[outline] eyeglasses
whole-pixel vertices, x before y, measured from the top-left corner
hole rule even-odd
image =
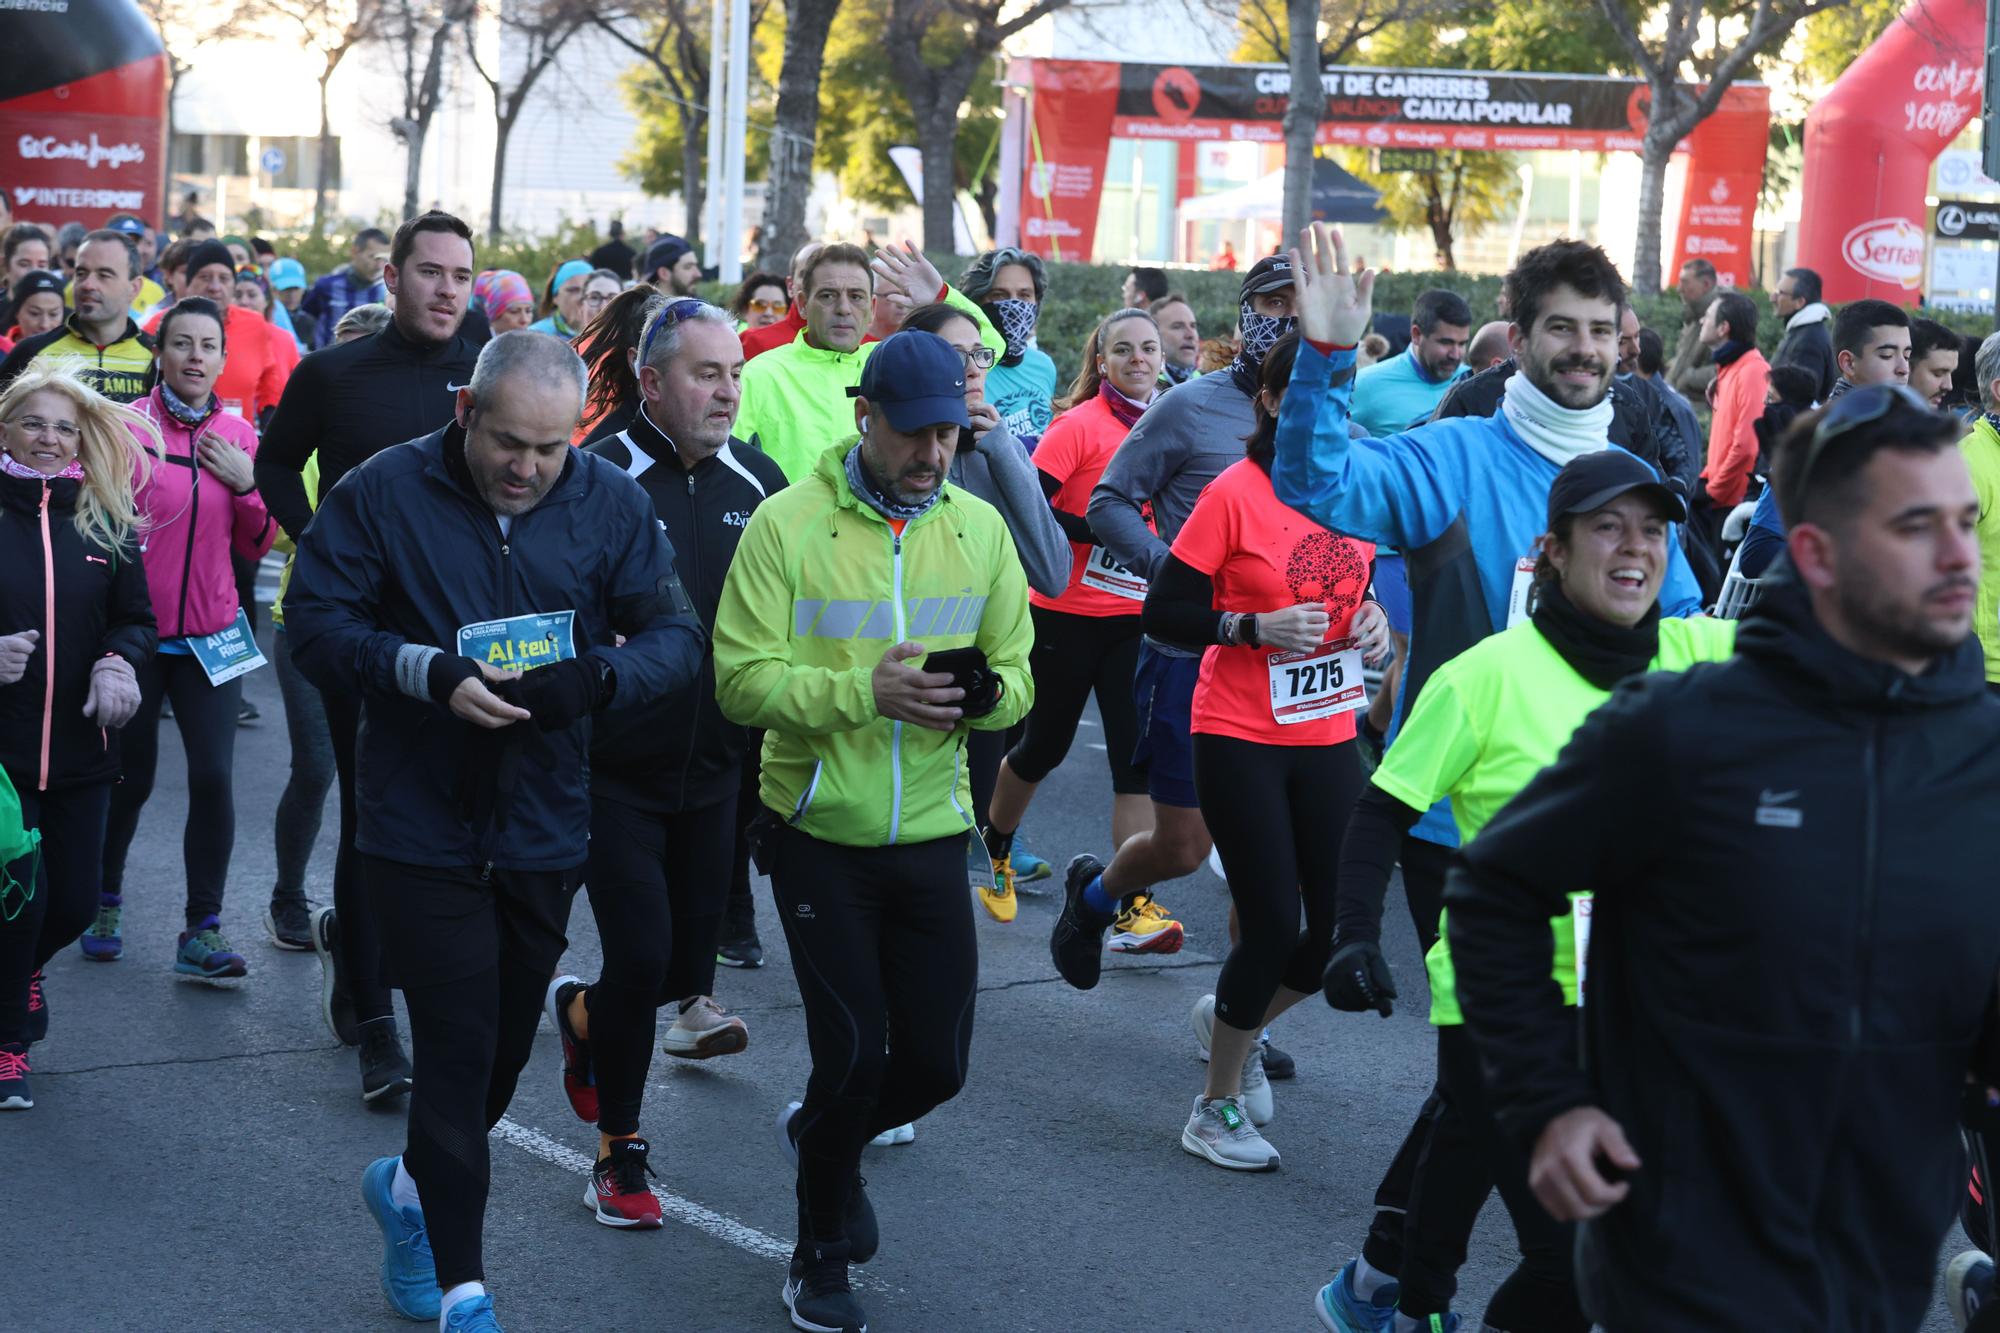
[[[993,366],[997,358],[997,354],[993,348],[982,345],[974,349],[957,348],[967,369],[987,370]]]
[[[1848,391],[1829,407],[1815,428],[1796,482],[1798,492],[1803,495],[1814,469],[1827,447],[1843,436],[1901,413],[1912,419],[1908,423],[1914,434],[1928,437],[1959,428],[1957,420],[1949,414],[1934,410],[1926,399],[1903,384],[1873,384]]]
[[[639,363],[644,365],[650,358],[650,348],[655,337],[661,329],[669,324],[676,324],[695,316],[709,304],[697,298],[682,298],[669,303],[657,313],[649,323],[641,341]]]
[[[52,430],[59,441],[66,443],[75,443],[80,437],[80,429],[75,423],[67,421],[53,421],[32,415],[13,418],[12,424],[30,438],[39,437],[46,431]]]
[[[783,312],[788,303],[784,300],[752,299],[746,302],[746,309],[751,312],[763,314],[775,314]]]
[[[594,307],[604,305],[613,299],[614,294],[598,292],[596,293],[586,293],[583,298],[583,304]]]

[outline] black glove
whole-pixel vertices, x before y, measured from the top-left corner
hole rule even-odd
[[[426,673],[426,686],[431,697],[441,706],[449,708],[451,698],[457,688],[464,680],[481,678],[482,674],[478,663],[471,657],[443,652],[430,659]]]
[[[1357,940],[1338,947],[1323,975],[1323,990],[1329,1006],[1342,1011],[1359,1013],[1374,1009],[1385,1019],[1393,1013],[1393,1001],[1398,995],[1390,968],[1377,943],[1371,940]]]
[[[542,731],[564,730],[592,714],[611,698],[611,677],[606,665],[598,657],[582,656],[535,668],[524,673],[515,686],[519,704],[531,713],[534,724]]]

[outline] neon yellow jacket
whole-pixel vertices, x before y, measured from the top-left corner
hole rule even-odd
[[[1975,490],[1979,507],[1978,534],[1981,550],[1981,573],[1976,602],[1975,628],[1984,652],[1987,681],[2000,683],[2000,433],[1983,414],[1960,444]]]
[[[846,391],[860,383],[862,371],[876,343],[866,341],[851,353],[812,348],[803,330],[789,343],[746,362],[741,379],[741,398],[735,430],[736,437],[758,446],[777,463],[791,484],[811,473],[821,452],[837,441],[852,441],[856,432],[855,400]],[[948,285],[942,298],[968,316],[979,330],[982,343],[1001,354],[1005,344],[981,309]]]
[[[853,847],[922,842],[962,833],[974,825],[964,751],[969,728],[1000,731],[1026,715],[1034,695],[1028,657],[1033,641],[1025,575],[1003,519],[990,504],[952,486],[897,538],[887,521],[850,490],[843,464],[851,437],[821,454],[810,476],[768,499],[753,512],[729,569],[712,633],[718,702],[724,714],[741,725],[766,729],[760,788],[762,803],[814,838]],[[874,701],[871,674],[888,648],[908,639],[933,652],[976,644],[1000,677],[1003,695],[994,711],[945,733],[881,717]]]

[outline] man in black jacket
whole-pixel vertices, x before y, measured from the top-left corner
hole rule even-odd
[[[659,1227],[661,1210],[647,1183],[648,1142],[639,1136],[639,1117],[660,1006],[673,1000],[678,1012],[662,1049],[693,1060],[741,1052],[750,1040],[746,1023],[714,1004],[716,951],[737,839],[737,803],[749,735],[717,707],[712,659],[704,655],[696,687],[687,693],[608,715],[594,735],[591,756],[591,837],[584,877],[604,954],[599,980],[587,986],[574,975],[555,978],[547,996],[551,1019],[564,1044],[564,1088],[578,1116],[600,1128],[595,1170],[586,1196],[601,1223],[615,1227]],[[643,405],[628,428],[585,449],[637,480],[674,543],[676,567],[704,626],[712,628],[729,564],[754,509],[786,484],[783,472],[764,454],[731,439],[744,357],[731,315],[706,301],[658,302],[641,339],[638,379]]]
[[[474,277],[471,232],[460,219],[433,211],[404,223],[396,232],[384,278],[390,290],[391,324],[375,335],[328,347],[305,358],[293,372],[259,448],[255,479],[272,516],[296,543],[313,518],[313,500],[327,496],[346,473],[389,446],[428,435],[451,421],[456,391],[469,381],[480,344],[461,333]],[[410,1072],[396,1030],[389,992],[381,977],[381,941],[363,897],[354,847],[356,823],[356,743],[361,701],[349,691],[330,691],[323,696],[340,790],[340,836],[334,876],[334,907],[313,913],[308,934],[323,966],[323,1012],[337,1039],[359,1048],[362,1098],[372,1102],[408,1091]],[[308,498],[301,472],[316,453],[319,460],[318,496]]]
[[[1784,333],[1771,359],[1771,367],[1796,366],[1812,375],[1816,383],[1815,401],[1823,401],[1830,394],[1838,374],[1831,331],[1833,312],[1822,300],[1822,279],[1815,270],[1795,267],[1784,272],[1773,295],[1773,307],[1784,324]]]
[[[1957,1117],[2000,969],[2000,898],[1986,888],[2000,848],[2000,702],[1987,695],[1979,645],[1970,635],[1978,570],[1978,502],[1956,442],[1960,423],[1895,385],[1853,390],[1840,405],[1801,418],[1780,447],[1776,476],[1794,572],[1770,578],[1729,662],[1627,683],[1465,851],[1445,893],[1458,988],[1503,1124],[1532,1148],[1531,1186],[1558,1219],[1587,1219],[1578,1243],[1579,1285],[1593,1317],[1613,1330],[1913,1330],[1921,1323],[1964,1176]],[[1567,914],[1566,889],[1595,893],[1585,976],[1583,1067],[1566,1057],[1573,1029],[1550,978],[1551,918]]]
[[[287,631],[299,670],[325,692],[364,700],[357,849],[394,983],[404,990],[420,1072],[411,1101],[406,1153],[377,1160],[363,1175],[362,1194],[384,1234],[383,1288],[399,1314],[431,1320],[466,1301],[470,1329],[486,1301],[480,1245],[488,1182],[487,1133],[504,1113],[531,1049],[547,986],[563,951],[572,891],[587,851],[590,717],[615,702],[628,710],[683,691],[699,677],[707,640],[675,572],[672,550],[645,494],[622,470],[569,446],[584,398],[585,368],[564,341],[520,330],[487,343],[445,429],[379,453],[326,495],[302,542],[287,602]]]

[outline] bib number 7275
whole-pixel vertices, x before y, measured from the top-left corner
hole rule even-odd
[[[1292,725],[1360,709],[1367,703],[1360,652],[1350,639],[1340,639],[1303,651],[1274,652],[1267,658],[1271,703],[1274,719],[1279,725]]]

